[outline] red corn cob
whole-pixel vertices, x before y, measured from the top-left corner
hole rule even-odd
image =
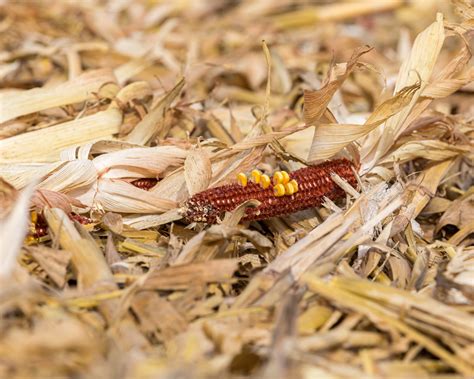
[[[36,222],[34,224],[33,229],[30,234],[33,238],[39,238],[47,235],[48,231],[48,225],[45,218],[44,218],[43,214],[38,214]],[[68,214],[70,219],[78,222],[83,225],[88,224],[93,222],[90,218],[73,213]]]
[[[37,239],[47,235],[48,231],[48,226],[46,222],[43,217],[38,216],[38,219],[34,225],[30,233],[31,236]]]
[[[155,178],[140,178],[142,179],[138,179],[131,182],[131,184],[138,188],[148,191],[149,190],[157,184],[158,180]]]
[[[331,173],[336,173],[354,187],[358,184],[353,170],[353,165],[346,159],[338,159],[320,164],[300,169],[289,174],[291,179],[295,179],[298,184],[298,192],[288,196],[275,197],[272,186],[264,190],[259,184],[250,181],[246,187],[237,184],[233,184],[209,189],[194,195],[184,203],[185,217],[189,222],[204,222],[210,224],[214,223],[227,211],[231,211],[247,200],[256,199],[262,203],[256,208],[246,208],[246,214],[242,220],[245,221],[266,219],[271,217],[280,216],[320,205],[325,197],[335,201],[346,193],[331,179]]]

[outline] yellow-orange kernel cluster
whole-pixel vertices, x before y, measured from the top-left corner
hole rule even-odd
[[[275,196],[282,196],[286,195],[290,196],[298,191],[298,185],[295,179],[291,180],[289,174],[285,171],[276,171],[273,176],[274,192]]]
[[[266,174],[262,174],[260,171],[256,169],[252,171],[250,175],[253,182],[260,185],[263,189],[267,189],[270,186],[271,182],[270,178]],[[238,183],[243,187],[247,186],[248,182],[247,174],[243,173],[239,173],[237,176]]]
[[[290,196],[298,191],[298,182],[294,179],[290,180],[289,174],[285,171],[278,171],[274,173],[272,181],[269,176],[265,174],[262,174],[259,170],[255,169],[250,174],[252,182],[260,184],[261,188],[266,189],[273,183],[273,191],[275,196],[282,196],[286,195]],[[240,185],[244,187],[248,185],[248,179],[246,173],[239,173],[237,176],[237,180]]]

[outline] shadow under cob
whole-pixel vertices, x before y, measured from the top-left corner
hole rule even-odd
[[[296,182],[296,187],[285,194],[277,193],[277,183],[266,188],[256,182],[251,181],[247,183],[246,177],[243,182],[212,188],[194,195],[184,203],[184,217],[189,222],[202,222],[210,224],[216,223],[218,219],[222,217],[226,211],[231,211],[246,201],[254,199],[260,202],[259,206],[247,209],[242,221],[260,220],[289,214],[320,205],[326,197],[332,200],[336,200],[344,196],[345,192],[331,179],[331,173],[335,173],[345,180],[353,187],[357,186],[357,181],[352,163],[346,159],[338,159],[307,167],[289,173],[287,181]]]

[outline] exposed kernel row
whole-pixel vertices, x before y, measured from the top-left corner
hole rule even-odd
[[[298,184],[295,179],[290,180],[290,175],[285,171],[276,171],[273,176],[273,191],[275,196],[292,195],[298,191]],[[271,185],[271,181],[268,175],[262,173],[258,170],[254,169],[250,175],[253,182],[260,185],[261,188],[266,189]],[[239,173],[237,176],[237,180],[240,186],[246,187],[248,183],[248,179],[246,173]]]

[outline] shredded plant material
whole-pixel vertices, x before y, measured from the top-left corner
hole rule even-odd
[[[34,1],[0,0],[0,378],[72,377],[77,378],[474,378],[474,73],[471,50],[474,34],[474,8],[468,0],[376,0],[302,1],[288,0],[154,1],[140,0]]]

